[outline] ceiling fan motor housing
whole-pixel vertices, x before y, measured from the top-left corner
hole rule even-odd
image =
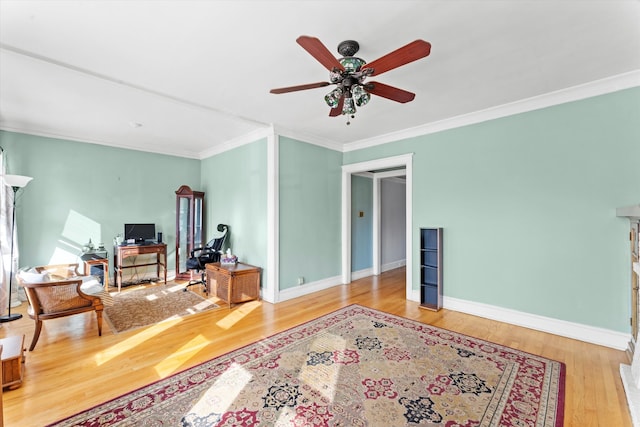
[[[358,52],[359,48],[359,43],[354,40],[346,40],[339,43],[337,50],[341,55],[345,57],[349,57],[354,55]]]

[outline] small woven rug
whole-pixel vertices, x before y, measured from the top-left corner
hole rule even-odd
[[[357,305],[352,305],[186,370],[59,422],[50,426],[132,426],[136,425],[203,426],[407,426],[438,424],[444,426],[523,426],[558,427],[563,426],[565,367],[562,363]]]
[[[105,318],[113,332],[118,333],[158,323],[166,320],[175,319],[215,308],[219,306],[190,291],[184,291],[185,286],[178,284],[164,284],[120,292],[113,295],[113,304],[104,308]]]

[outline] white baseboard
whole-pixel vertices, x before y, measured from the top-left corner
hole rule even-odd
[[[367,269],[361,270],[353,272],[352,272],[351,276],[351,280],[357,280],[363,278],[368,277],[373,275],[373,271],[372,267]]]
[[[311,293],[330,288],[335,286],[342,285],[342,276],[336,276],[329,278],[323,279],[319,281],[311,282],[298,286],[279,291],[276,297],[278,303],[291,299],[307,295]]]
[[[402,259],[381,265],[381,272],[385,272],[393,269],[402,267],[406,265],[406,259]],[[373,268],[368,268],[361,270],[352,272],[351,277],[352,280],[357,280],[363,278],[368,277],[373,275]]]
[[[532,314],[491,305],[469,301],[445,296],[443,300],[443,307],[447,309],[461,312],[485,318],[524,327],[586,342],[625,351],[631,338],[631,334],[557,319]],[[416,301],[419,299],[416,291]]]
[[[278,292],[277,298],[277,302],[280,302],[307,295],[311,293],[326,289],[343,284],[341,275],[321,280],[320,281],[310,282],[299,286],[288,288]],[[351,277],[352,281],[372,276],[373,272],[372,267],[358,271],[352,272]],[[405,260],[387,264],[381,267],[383,272],[406,264]]]
[[[401,259],[403,260],[399,260],[384,264],[381,267],[381,272],[385,272],[393,269],[398,268],[405,266],[406,266],[406,259]]]

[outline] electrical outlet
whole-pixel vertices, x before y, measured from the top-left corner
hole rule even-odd
[[[298,285],[300,285],[304,284],[304,277],[300,276],[299,278],[298,276]]]

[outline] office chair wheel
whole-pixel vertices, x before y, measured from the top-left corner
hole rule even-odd
[[[206,279],[204,271],[202,271],[200,280],[194,281],[190,281],[187,285],[182,291],[187,292],[189,287],[197,285],[203,285],[203,289],[202,290],[204,294],[207,294]]]

